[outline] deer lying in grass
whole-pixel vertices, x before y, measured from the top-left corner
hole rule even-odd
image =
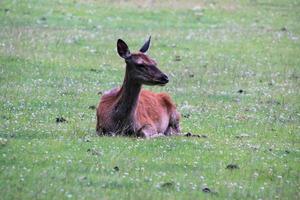
[[[104,93],[97,109],[97,124],[96,128],[98,135],[132,135],[140,137],[149,138],[161,136],[166,136],[179,133],[180,129],[179,125],[180,115],[176,110],[176,108],[170,97],[167,93],[154,93],[150,91],[142,89],[142,85],[159,85],[163,86],[169,82],[168,76],[159,70],[155,61],[145,54],[149,48],[151,36],[146,43],[141,48],[138,53],[130,53],[128,46],[123,40],[119,39],[117,42],[117,50],[119,55],[125,59],[126,69],[124,80],[122,86],[111,90]]]

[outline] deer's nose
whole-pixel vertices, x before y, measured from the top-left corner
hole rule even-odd
[[[169,79],[167,75],[163,74],[160,79],[162,82],[167,83],[169,82]]]

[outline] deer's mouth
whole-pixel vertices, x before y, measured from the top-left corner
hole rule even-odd
[[[145,85],[151,85],[149,86],[153,85],[152,86],[156,85],[160,86],[164,86],[169,82],[157,80],[154,80],[150,81],[144,82]]]
[[[154,81],[154,83],[155,85],[164,86],[170,81],[166,80],[162,80],[164,81],[160,80],[158,80]]]
[[[169,81],[168,77],[165,75],[164,75],[160,77],[152,77],[145,80],[144,79],[144,84],[149,85],[154,85],[165,86]]]
[[[157,83],[155,84],[162,86],[166,85],[169,81],[168,75],[167,77],[164,73],[160,78],[155,80]]]

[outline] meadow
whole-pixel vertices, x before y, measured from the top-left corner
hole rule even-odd
[[[0,199],[207,199],[300,199],[300,18],[300,2],[296,0],[218,0],[162,1],[146,0],[111,1],[101,0],[1,0],[0,8]],[[150,34],[153,42],[148,54],[157,61],[160,69],[169,75],[170,81],[165,87],[144,87],[150,90],[169,92],[182,115],[181,126],[183,134],[189,132],[201,137],[175,136],[147,140],[127,137],[100,137],[95,134],[96,119],[95,110],[103,92],[121,84],[123,80],[125,63],[116,53],[116,42],[119,37],[127,42],[131,51],[137,51]]]

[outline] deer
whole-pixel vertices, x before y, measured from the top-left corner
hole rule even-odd
[[[120,57],[123,58],[126,64],[124,80],[122,86],[104,92],[98,105],[96,114],[97,120],[96,131],[98,135],[104,135],[115,136],[119,135],[128,136],[134,136],[142,138],[151,138],[164,136],[179,135],[180,131],[179,120],[180,122],[180,114],[176,109],[176,107],[169,94],[165,93],[155,93],[151,91],[143,89],[142,85],[156,86],[154,85],[165,86],[169,81],[168,76],[159,69],[155,60],[149,57],[146,53],[150,47],[151,35],[137,53],[131,53],[126,43],[121,39],[117,39],[117,51]]]

